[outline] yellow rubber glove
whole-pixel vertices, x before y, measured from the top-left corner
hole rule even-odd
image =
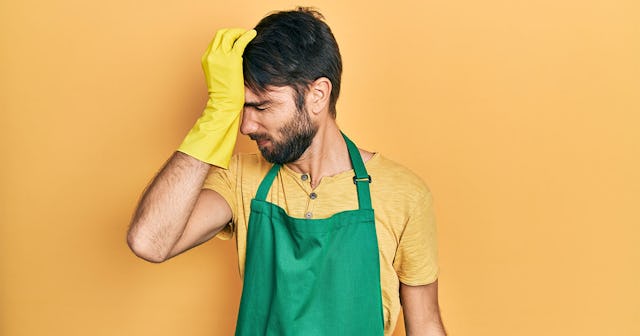
[[[244,104],[244,82],[242,64],[242,55],[246,45],[257,35],[255,30],[246,31],[242,29],[223,29],[218,31],[202,58],[202,63],[208,87],[209,98],[205,110],[177,150],[203,161],[227,169],[235,146],[239,124],[239,116]]]

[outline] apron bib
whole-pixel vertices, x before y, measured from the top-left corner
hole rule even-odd
[[[280,168],[278,164],[274,165],[260,184],[256,196],[252,201],[247,237],[247,245],[243,289],[235,336],[289,335],[294,336],[357,335],[383,335],[384,326],[380,284],[379,253],[375,227],[375,220],[370,198],[369,185],[371,179],[366,170],[356,146],[343,134],[355,173],[353,178],[358,196],[359,209],[344,211],[324,219],[307,219],[291,217],[279,206],[265,201],[268,191]]]

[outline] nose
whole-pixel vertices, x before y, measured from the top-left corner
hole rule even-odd
[[[258,124],[253,118],[253,111],[249,108],[244,107],[242,114],[242,118],[241,122],[240,131],[243,135],[246,135],[254,133],[258,130]]]

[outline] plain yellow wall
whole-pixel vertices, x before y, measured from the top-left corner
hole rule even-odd
[[[408,166],[427,181],[435,196],[440,245],[440,295],[443,318],[451,335],[640,335],[640,206],[640,5],[636,0],[448,1],[317,1],[311,4],[323,11],[340,44],[344,62],[343,92],[338,107],[339,124],[362,147],[380,152]],[[233,242],[212,241],[159,266],[136,259],[124,243],[128,221],[142,189],[183,138],[205,103],[206,91],[199,61],[216,29],[228,26],[252,27],[267,12],[300,4],[288,1],[128,1],[29,0],[0,2],[0,173],[0,335],[230,335],[233,330],[241,291]],[[254,150],[251,142],[241,139],[240,150]]]

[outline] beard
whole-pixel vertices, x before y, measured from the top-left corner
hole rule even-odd
[[[257,141],[262,140],[269,140],[271,143],[271,148],[259,147],[259,149],[266,160],[272,163],[279,164],[289,163],[298,160],[311,144],[318,130],[318,126],[313,124],[306,110],[299,111],[277,131],[281,134],[281,141],[276,141],[270,138],[268,134],[251,134],[250,138]]]

